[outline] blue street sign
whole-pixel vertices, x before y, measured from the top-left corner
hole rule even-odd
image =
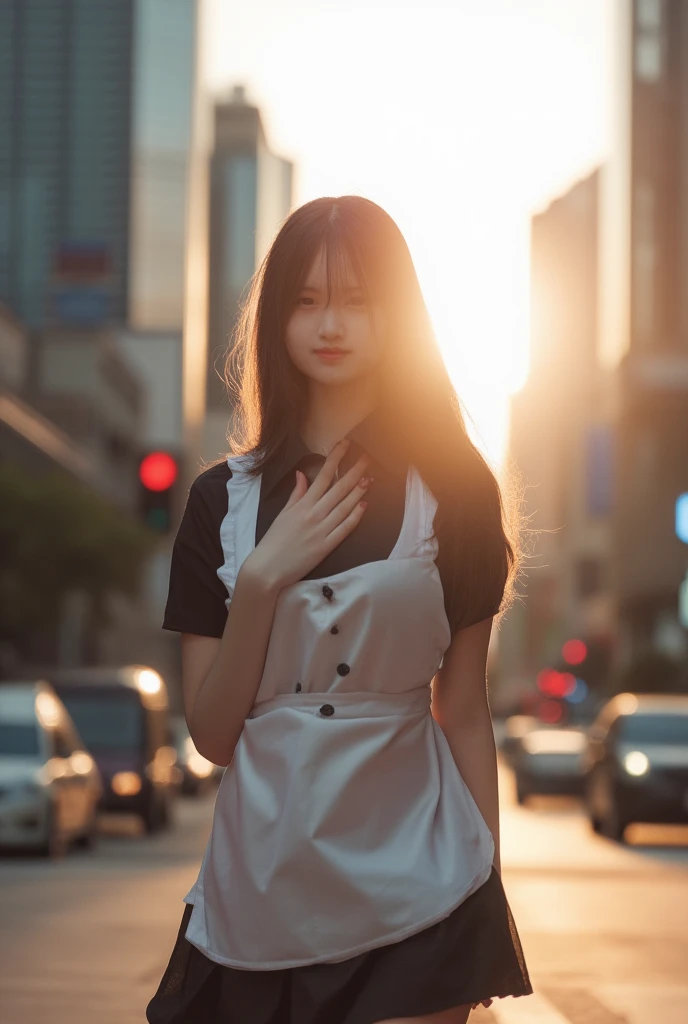
[[[677,537],[684,543],[688,544],[688,493],[683,493],[676,499],[675,514],[675,529]]]

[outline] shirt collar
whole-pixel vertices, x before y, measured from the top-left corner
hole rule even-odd
[[[344,435],[371,456],[373,460],[393,474],[404,478],[408,468],[408,460],[375,410]],[[315,455],[297,433],[287,437],[274,461],[263,471],[263,496],[269,495],[285,474],[294,471],[303,457]],[[347,453],[345,457],[347,463],[351,461]]]

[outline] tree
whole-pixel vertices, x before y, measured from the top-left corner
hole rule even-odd
[[[25,650],[34,630],[57,629],[65,597],[70,591],[81,590],[89,595],[96,624],[107,623],[106,594],[113,592],[133,596],[139,587],[142,567],[158,540],[135,519],[113,506],[101,495],[63,473],[54,471],[36,477],[15,464],[0,465],[0,641],[7,641]]]

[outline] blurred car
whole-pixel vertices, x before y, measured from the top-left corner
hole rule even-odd
[[[86,750],[67,711],[50,686],[45,681],[0,683],[0,846],[27,848],[49,857],[61,856],[73,840],[86,847],[93,847],[97,834],[97,813],[103,790],[98,768]]]
[[[540,725],[538,719],[531,715],[515,713],[505,718],[499,746],[504,759],[513,769],[515,760],[520,749],[523,738],[527,733]]]
[[[578,726],[555,726],[539,725],[524,730],[512,752],[511,761],[515,776],[517,802],[524,805],[529,796],[537,794],[577,795],[582,793],[584,776],[582,756],[586,746],[586,734],[584,729]]]
[[[585,804],[592,829],[618,841],[623,839],[626,826],[633,822],[688,823],[688,694],[642,694],[622,693],[611,699],[602,709],[589,731],[585,759]]]
[[[179,771],[180,789],[183,794],[196,796],[204,794],[211,788],[217,777],[217,767],[202,755],[198,751],[191,736],[185,718],[178,716],[172,720],[172,729],[177,756],[176,764]]]
[[[176,752],[173,745],[169,718],[167,689],[160,673],[141,664],[115,667],[88,667],[51,673],[50,680],[72,717],[86,745],[99,767],[104,785],[103,809],[107,811],[133,813],[140,817],[147,832],[153,833],[171,825],[174,793]]]

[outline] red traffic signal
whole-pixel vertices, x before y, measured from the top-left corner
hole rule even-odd
[[[560,672],[554,669],[548,668],[542,670],[538,675],[536,680],[538,688],[542,693],[550,697],[558,698],[562,698],[566,697],[574,691],[576,686],[576,678],[571,673],[565,672]]]
[[[570,639],[563,644],[562,649],[562,657],[567,664],[574,665],[579,665],[587,658],[588,652],[587,646],[581,639]]]
[[[158,492],[166,490],[172,486],[178,477],[178,468],[176,460],[166,452],[157,451],[148,454],[142,460],[139,467],[139,478],[144,487],[150,490]]]
[[[148,528],[160,533],[167,533],[171,524],[176,490],[175,485],[179,478],[179,467],[178,460],[168,452],[154,450],[141,459],[138,469],[140,501],[140,513]]]

